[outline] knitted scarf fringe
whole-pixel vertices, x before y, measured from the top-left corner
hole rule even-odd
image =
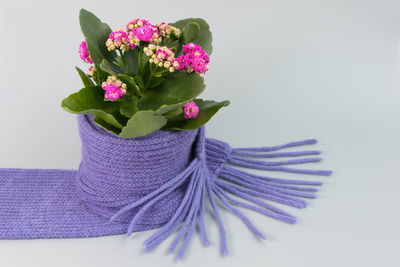
[[[333,172],[326,170],[314,170],[289,167],[293,165],[320,162],[322,158],[314,156],[322,154],[317,150],[309,150],[289,152],[275,152],[284,149],[316,144],[317,140],[311,139],[269,147],[231,148],[227,143],[214,139],[204,137],[204,127],[200,131],[196,146],[196,156],[185,170],[165,184],[142,198],[122,208],[109,221],[114,221],[119,217],[135,208],[140,207],[139,211],[131,218],[127,233],[128,238],[136,231],[137,224],[141,217],[154,205],[169,194],[187,183],[187,188],[181,203],[169,221],[148,238],[144,243],[146,252],[152,251],[169,236],[175,232],[177,233],[169,248],[167,253],[173,253],[177,250],[176,259],[181,259],[184,255],[197,225],[200,236],[205,246],[210,246],[204,223],[204,215],[206,203],[210,205],[220,232],[220,250],[222,255],[228,255],[226,233],[218,206],[221,205],[241,219],[254,234],[261,239],[265,239],[265,235],[259,230],[254,225],[237,207],[244,208],[287,223],[296,223],[296,218],[287,212],[263,200],[266,200],[297,208],[304,208],[308,205],[306,199],[316,198],[317,187],[323,184],[319,181],[295,180],[256,175],[236,168],[237,167],[269,171],[282,172],[321,176],[329,176]],[[288,157],[295,159],[273,161],[259,160],[274,158],[286,158]],[[182,243],[179,249],[177,251],[178,243]]]

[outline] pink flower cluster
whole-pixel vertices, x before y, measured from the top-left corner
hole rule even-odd
[[[79,47],[79,51],[80,57],[84,62],[92,64],[93,62],[89,54],[87,47],[86,41],[82,41],[82,42]]]
[[[139,40],[147,42],[150,42],[153,37],[153,30],[151,27],[147,26],[142,26],[140,27],[134,28],[133,31],[134,34]]]
[[[79,51],[80,57],[84,62],[88,63],[93,64],[93,62],[89,54],[87,46],[86,41],[82,41],[79,47]],[[90,66],[88,71],[87,74],[90,78],[93,77],[95,69],[94,66]]]
[[[124,83],[120,80],[114,75],[115,76],[109,76],[106,81],[102,83],[102,88],[106,91],[105,93],[105,97],[103,98],[110,100],[110,101],[114,101],[126,95],[126,89],[127,87],[125,83]]]
[[[117,49],[127,51],[134,48],[139,45],[141,41],[149,43],[157,44],[161,43],[161,36],[159,35],[158,28],[150,23],[149,21],[141,19],[134,19],[128,23],[126,27],[126,32],[122,29],[118,29],[110,33],[109,37],[106,42],[107,49],[110,51]]]
[[[109,34],[109,38],[107,39],[106,44],[108,51],[113,51],[111,50],[119,49],[125,51],[132,49],[136,48],[135,47],[134,45],[130,44],[128,36],[126,32],[121,29],[117,29],[117,30],[112,32]]]
[[[182,111],[183,109],[184,116],[186,119],[195,118],[197,117],[199,112],[199,108],[196,104],[196,103],[192,101],[182,106]]]
[[[195,71],[197,73],[205,73],[208,69],[209,57],[206,53],[202,48],[202,47],[192,42],[185,45],[183,45],[183,55],[180,56],[175,59],[179,62],[179,70],[187,69],[185,70],[190,73],[191,72]]]
[[[177,28],[167,24],[168,23],[162,22],[161,23],[157,23],[156,26],[158,29],[158,31],[159,35],[168,39],[176,40],[176,39],[180,38],[181,34],[181,31]]]
[[[135,28],[142,26],[152,26],[152,25],[148,20],[136,18],[136,19],[131,20],[126,26],[128,32]]]
[[[135,45],[135,46],[139,45],[140,41],[148,42],[152,43],[157,44],[161,43],[161,38],[158,31],[157,27],[153,25],[148,21],[143,19],[138,19],[138,18],[129,22],[126,27],[127,28],[128,36],[130,44]]]
[[[146,55],[146,56],[150,57],[149,62],[155,64],[159,67],[163,67],[168,68],[170,72],[174,72],[175,70],[179,68],[179,62],[175,59],[174,54],[172,50],[165,46],[160,46],[153,44],[149,44],[148,46],[143,49],[143,50]]]

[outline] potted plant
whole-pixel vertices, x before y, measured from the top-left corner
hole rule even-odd
[[[79,16],[81,28],[85,39],[80,45],[79,50],[81,59],[85,62],[91,64],[87,73],[75,67],[82,80],[84,87],[63,100],[61,106],[67,111],[72,113],[93,115],[93,120],[97,125],[122,138],[130,138],[148,135],[157,130],[191,130],[196,129],[207,123],[216,112],[221,108],[228,105],[229,101],[217,102],[198,98],[205,88],[203,74],[207,72],[212,50],[212,36],[208,24],[201,18],[190,18],[171,23],[164,22],[153,24],[143,19],[136,19],[129,22],[124,29],[120,28],[112,31],[110,27],[88,11],[82,9]]]

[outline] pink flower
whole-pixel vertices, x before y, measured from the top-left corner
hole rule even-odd
[[[197,57],[197,58],[192,59],[192,63],[191,65],[193,69],[196,73],[205,73],[208,69],[208,67],[205,59],[201,57]]]
[[[205,73],[208,69],[209,57],[206,53],[202,48],[202,47],[192,42],[182,46],[183,50],[183,55],[178,57],[177,59],[180,64],[179,70],[186,69],[187,72],[191,72],[194,71],[197,73]]]
[[[205,53],[203,56],[204,59],[206,63],[209,63],[210,62],[209,57],[209,55]]]
[[[115,76],[109,76],[106,81],[102,83],[102,87],[106,92],[104,98],[109,100],[114,101],[124,96],[127,92],[126,90],[127,88],[126,84],[125,84]]]
[[[84,41],[80,44],[79,49],[80,58],[84,61],[84,62],[92,64],[93,63],[92,59],[91,59],[87,48],[86,41]]]
[[[157,23],[156,26],[158,29],[158,31],[159,35],[168,39],[172,39],[174,40],[178,39],[181,35],[181,31],[179,29],[169,25],[168,24],[164,22],[159,22],[161,23]]]
[[[140,41],[151,42],[149,43],[160,44],[161,42],[161,36],[159,35],[158,28],[150,23],[149,21],[142,19],[134,19],[127,24],[126,29],[127,27],[128,36],[130,43],[131,44],[136,46],[140,44]]]
[[[178,68],[179,70],[186,69],[189,65],[191,62],[190,56],[188,55],[180,55],[182,56],[178,56],[176,59],[179,64],[179,68]]]
[[[143,19],[136,18],[138,19],[131,20],[126,26],[128,32],[129,31],[137,27],[144,26],[149,26],[152,24],[148,21]]]
[[[110,33],[109,35],[109,39],[110,38],[114,41],[118,40],[127,39],[127,35],[126,32],[125,32],[120,29],[119,29],[115,31]]]
[[[167,30],[169,29],[168,24],[164,22],[161,22],[157,24],[156,25],[157,28],[158,26],[159,32],[160,35],[165,37],[167,34]]]
[[[192,101],[184,105],[182,108],[184,115],[184,116],[186,119],[195,118],[197,117],[199,112],[199,108],[196,104],[196,103]]]
[[[134,27],[137,23],[139,20],[139,18],[135,18],[137,19],[132,20],[126,25],[127,31],[129,31],[134,28]]]
[[[124,94],[122,90],[114,84],[108,84],[103,87],[103,88],[106,92],[105,95],[105,99],[107,99],[113,101],[114,101],[124,96]]]
[[[172,50],[165,46],[161,46],[153,44],[149,44],[148,46],[143,49],[144,53],[150,58],[148,63],[155,64],[159,67],[162,67],[167,68],[170,72],[174,72],[179,65],[179,63],[175,58],[174,52]]]
[[[198,45],[192,42],[191,42],[187,44],[182,46],[183,50],[183,53],[186,54],[188,53],[193,54],[195,52],[205,53],[201,46]]]
[[[129,42],[128,34],[124,31],[121,29],[116,29],[118,30],[114,31],[109,34],[109,38],[106,42],[107,49],[110,51],[114,50],[117,48],[121,50],[127,50],[125,51],[136,48],[134,47],[136,46],[132,46]]]
[[[166,51],[161,49],[158,49],[156,53],[156,57],[161,60],[166,59],[171,55]]]
[[[146,42],[150,42],[150,41],[153,37],[153,30],[151,27],[147,26],[139,26],[141,27],[134,28],[133,33],[134,31],[135,36],[139,39]]]
[[[180,69],[180,63],[177,59],[173,59],[171,63],[174,68],[176,69]]]

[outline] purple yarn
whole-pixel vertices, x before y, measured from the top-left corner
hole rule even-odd
[[[184,220],[185,216],[188,211],[190,206],[186,204],[192,199],[195,189],[194,185],[196,182],[196,180],[191,178],[188,188],[184,197],[181,204],[169,222],[167,223],[154,234],[145,241],[144,243],[146,246],[145,250],[148,252],[152,250],[159,244],[168,237],[171,233],[175,231],[175,228],[179,226],[180,223]]]
[[[19,239],[73,237],[87,237],[126,233],[131,217],[137,213],[140,207],[134,208],[111,223],[107,223],[115,213],[128,204],[141,200],[145,196],[166,185],[181,173],[187,171],[193,156],[192,145],[199,130],[175,132],[158,131],[145,137],[130,139],[119,138],[98,127],[86,116],[79,116],[78,122],[82,144],[82,161],[78,171],[66,170],[50,170],[0,169],[0,238],[7,239]],[[135,230],[139,231],[161,227],[167,222],[180,204],[186,189],[184,185],[167,196],[145,212],[145,217],[138,221]]]
[[[256,228],[246,216],[227,202],[221,192],[223,192],[220,188],[212,186],[214,187],[212,188],[213,192],[220,200],[224,205],[236,215],[249,227],[249,229],[259,237],[262,239],[266,239],[265,235]]]
[[[78,119],[82,148],[82,160],[78,170],[0,169],[0,239],[60,238],[101,236],[126,233],[128,237],[135,232],[156,228],[160,228],[144,242],[146,251],[151,251],[180,227],[169,249],[170,254],[179,247],[176,259],[181,259],[187,250],[197,225],[202,241],[208,247],[210,243],[206,231],[204,220],[206,206],[210,205],[220,232],[220,249],[223,256],[228,253],[226,231],[218,208],[221,204],[241,219],[251,231],[261,238],[266,238],[238,208],[245,208],[275,219],[290,223],[296,223],[296,218],[280,208],[274,206],[270,201],[302,209],[308,204],[303,198],[315,198],[317,190],[314,186],[321,186],[320,181],[291,180],[257,175],[233,168],[237,166],[245,168],[328,176],[331,171],[319,170],[297,169],[285,166],[290,165],[320,162],[321,158],[304,158],[322,153],[316,150],[274,152],[282,149],[315,144],[317,140],[311,139],[269,147],[232,149],[227,143],[206,137],[204,127],[190,131],[157,131],[145,137],[126,139],[117,137],[96,126],[89,116],[78,115]],[[264,158],[283,158],[300,156],[301,158],[276,161],[258,160]]]
[[[292,180],[277,178],[268,177],[256,175],[232,168],[228,166],[224,166],[221,172],[222,173],[229,173],[235,175],[244,176],[249,177],[254,179],[263,180],[271,182],[278,184],[282,184],[287,185],[285,184],[294,185],[303,185],[318,186],[322,185],[322,182],[318,181],[312,181],[296,180]]]
[[[233,155],[236,155],[250,157],[267,158],[286,157],[296,157],[300,156],[317,155],[321,154],[323,152],[316,150],[305,151],[285,152],[265,153],[250,152],[238,150],[233,149],[232,152]]]
[[[235,151],[247,151],[264,152],[268,152],[280,150],[285,148],[289,148],[294,147],[308,145],[316,144],[318,140],[314,139],[306,139],[306,140],[291,142],[286,144],[268,147],[257,147],[237,148],[233,150]]]

